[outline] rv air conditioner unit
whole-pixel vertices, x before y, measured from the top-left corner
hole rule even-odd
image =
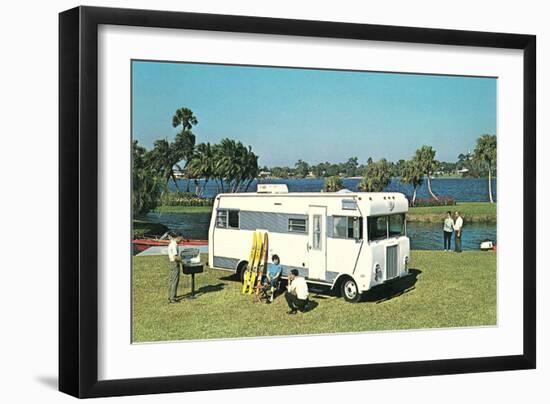
[[[257,193],[276,194],[288,193],[288,188],[286,184],[258,184],[257,189]]]

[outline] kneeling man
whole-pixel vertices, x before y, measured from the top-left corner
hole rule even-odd
[[[287,287],[287,291],[285,294],[285,298],[290,309],[289,314],[293,315],[297,313],[297,310],[305,311],[307,306],[308,300],[308,289],[307,284],[304,278],[299,276],[298,277],[299,273],[297,269],[292,269],[289,275],[288,279],[289,283]]]

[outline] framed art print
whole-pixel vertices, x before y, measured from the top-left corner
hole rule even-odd
[[[527,35],[172,12],[80,7],[60,13],[60,390],[77,397],[91,397],[508,370],[535,368],[535,36]]]

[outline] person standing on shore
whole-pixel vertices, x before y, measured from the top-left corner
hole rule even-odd
[[[169,303],[179,303],[179,300],[177,300],[177,288],[178,288],[180,273],[179,275],[181,258],[178,253],[178,244],[182,239],[181,235],[180,236],[172,237],[168,246],[169,268]]]
[[[455,219],[453,229],[454,227],[455,237],[455,252],[460,253],[462,252],[461,242],[462,236],[463,219],[460,215],[460,212],[456,211],[455,214]]]
[[[444,221],[443,229],[444,241],[444,250],[447,251],[451,251],[451,240],[454,229],[454,222],[452,216],[451,211],[447,211],[447,215]]]

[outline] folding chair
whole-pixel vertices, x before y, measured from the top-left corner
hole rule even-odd
[[[265,299],[269,303],[273,302],[274,298],[276,297],[276,293],[280,290],[281,282],[281,273],[270,283],[264,283],[263,280],[260,286],[259,295],[259,300]]]

